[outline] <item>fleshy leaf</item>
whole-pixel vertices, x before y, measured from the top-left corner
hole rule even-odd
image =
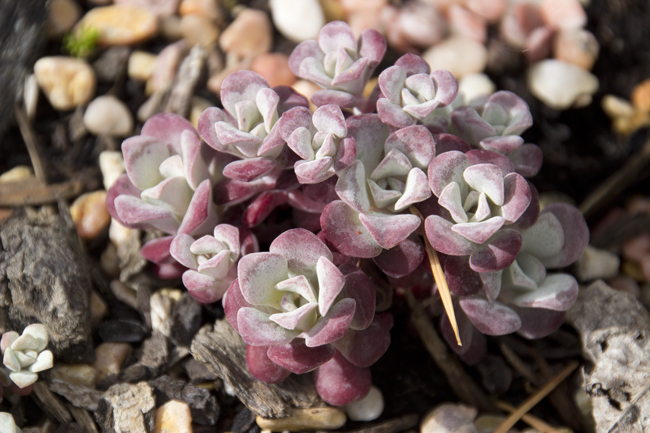
[[[191,252],[190,249],[195,240],[190,236],[186,234],[178,234],[172,241],[169,248],[169,252],[179,263],[188,268],[194,269],[198,269],[198,263],[196,259],[196,255]]]
[[[313,326],[316,319],[316,312],[319,304],[314,303],[308,303],[292,311],[288,311],[283,313],[278,313],[270,315],[269,319],[286,329],[293,330],[299,330],[308,329]]]
[[[388,153],[393,149],[397,149],[409,158],[410,163],[415,167],[426,170],[429,164],[435,155],[436,151],[435,143],[433,137],[427,128],[421,125],[413,125],[396,131],[388,137],[384,146],[385,152]]]
[[[246,348],[246,363],[249,371],[256,379],[269,384],[279,383],[286,379],[292,372],[273,362],[267,355],[268,347],[264,346],[256,346],[248,345]]]
[[[319,319],[317,323],[308,331],[305,337],[305,344],[309,347],[315,347],[327,344],[342,338],[348,329],[353,318],[356,306],[356,302],[350,298],[346,298],[336,303],[329,311],[327,315]]]
[[[141,135],[126,139],[122,144],[122,149],[126,172],[134,186],[142,190],[154,187],[164,179],[159,171],[160,164],[172,155],[170,149],[155,138]]]
[[[517,332],[524,337],[530,339],[535,339],[542,338],[550,334],[560,328],[563,323],[566,312],[562,311],[556,311],[537,308],[529,308],[513,307],[520,317],[522,322],[522,326]]]
[[[456,224],[450,229],[471,241],[478,244],[483,244],[501,228],[505,221],[503,217],[496,216],[481,222],[473,222]]]
[[[339,178],[336,185],[335,190],[340,198],[351,207],[359,212],[365,212],[369,210],[370,206],[370,202],[366,187],[366,174],[364,166],[362,162],[358,160],[353,162],[350,166],[338,174]]]
[[[517,231],[510,229],[502,229],[495,236],[486,243],[477,247],[470,257],[470,265],[476,272],[492,272],[502,270],[510,266],[514,261],[522,246],[522,237]]]
[[[248,303],[242,294],[239,285],[238,280],[234,280],[225,294],[222,301],[226,318],[232,327],[239,333],[239,330],[237,320],[237,315],[239,310],[244,307],[252,307],[252,305]]]
[[[319,285],[318,302],[319,313],[323,316],[327,315],[328,311],[343,288],[343,287],[346,282],[346,278],[341,272],[331,261],[324,257],[320,257],[316,266]]]
[[[431,162],[428,169],[428,173],[429,183],[432,191],[436,197],[440,197],[440,194],[447,185],[453,182],[458,183],[461,188],[461,197],[467,196],[467,186],[463,176],[464,171],[470,167],[470,162],[463,152],[455,151],[449,151],[436,156]]]
[[[540,308],[549,310],[566,311],[575,303],[578,295],[578,285],[575,278],[567,274],[553,274],[547,276],[541,285],[535,291],[509,291],[505,299],[520,307],[533,308]]]
[[[275,285],[287,278],[287,274],[289,269],[287,259],[279,254],[270,252],[268,253],[252,253],[241,258],[238,265],[239,284],[241,292],[246,301],[254,305],[266,305],[277,308],[283,293],[275,290]]]
[[[362,399],[368,394],[372,385],[372,381],[370,369],[355,366],[337,352],[331,360],[319,367],[316,371],[314,378],[317,391],[320,397],[329,404],[336,406],[343,406]]]
[[[244,182],[249,182],[255,180],[271,171],[276,166],[276,162],[269,158],[260,157],[234,161],[225,166],[223,170],[223,175],[229,178]]]
[[[304,275],[314,284],[317,280],[316,266],[321,257],[324,257],[331,261],[333,257],[331,252],[327,246],[314,234],[304,229],[293,229],[285,232],[276,238],[270,246],[269,252],[283,256],[287,260],[288,270],[294,275]]]
[[[371,323],[375,314],[376,293],[377,289],[372,281],[366,274],[359,270],[354,271],[345,275],[345,284],[337,299],[353,299],[356,304],[354,316],[350,325],[351,329],[359,330],[367,328]]]
[[[470,296],[479,293],[483,287],[483,283],[478,273],[472,270],[469,265],[469,258],[466,256],[445,256],[443,270],[451,293],[458,296]]]
[[[368,367],[374,364],[386,351],[390,345],[391,337],[389,332],[393,325],[393,316],[389,313],[383,313],[376,316],[368,327],[362,330],[357,330],[351,329],[347,331],[344,337],[334,342],[334,347],[352,364],[359,367]]]
[[[328,361],[334,356],[336,351],[332,345],[324,345],[316,347],[309,347],[305,345],[304,340],[300,339],[294,339],[291,343],[280,346],[273,346],[268,349],[267,355],[273,362],[283,367],[296,374],[303,374],[313,370]]]
[[[417,237],[410,236],[391,249],[384,249],[381,254],[373,259],[375,263],[386,275],[395,278],[400,278],[409,274],[415,270],[420,264],[424,258],[424,249],[422,244]]]
[[[504,335],[512,333],[520,329],[522,324],[521,320],[516,312],[510,308],[498,302],[490,302],[483,298],[478,297],[462,298],[459,301],[461,307],[472,323],[478,330],[487,335]]]
[[[287,344],[297,336],[300,331],[289,330],[284,328],[270,320],[268,315],[255,308],[243,307],[237,312],[237,321],[239,333],[247,344],[254,346],[266,346]]]
[[[393,248],[405,239],[420,226],[420,218],[414,215],[404,214],[398,215],[375,212],[368,212],[359,215],[359,219],[363,225],[368,231],[373,238],[382,248],[387,249]]]
[[[431,215],[425,219],[425,229],[427,237],[432,246],[435,250],[444,254],[455,256],[466,256],[472,254],[474,247],[471,241],[453,231],[452,228],[454,224],[437,215]]]
[[[501,209],[501,213],[507,224],[511,224],[517,221],[524,213],[530,204],[532,196],[528,183],[522,176],[516,173],[510,173],[504,177],[504,203]]]
[[[375,257],[381,253],[382,248],[374,239],[359,219],[359,213],[344,202],[340,200],[336,200],[326,206],[321,216],[321,226],[325,233],[328,241],[341,253],[351,257],[370,258]]]
[[[589,242],[589,230],[583,216],[579,210],[573,206],[563,203],[554,203],[545,207],[540,218],[549,213],[554,215],[561,225],[564,235],[564,242],[561,250],[558,254],[551,256],[540,257],[547,268],[558,268],[566,266],[574,262],[581,256]]]
[[[492,164],[477,164],[469,167],[463,172],[463,176],[468,185],[477,191],[486,193],[496,205],[501,206],[504,204],[504,178],[500,168]]]

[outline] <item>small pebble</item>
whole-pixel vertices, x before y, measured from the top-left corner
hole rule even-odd
[[[158,18],[175,15],[179,7],[179,0],[113,0],[114,4],[121,5],[134,6],[146,10]]]
[[[157,56],[148,52],[140,51],[133,51],[129,57],[128,66],[128,74],[129,78],[140,81],[145,81],[151,78],[153,74]]]
[[[130,135],[133,131],[134,123],[133,116],[124,102],[112,95],[106,95],[95,98],[88,106],[84,114],[83,121],[84,125],[88,131],[96,135],[104,135],[118,137],[124,137]]]
[[[643,304],[644,304],[646,308],[650,310],[650,284],[645,283],[640,289],[640,299]]]
[[[639,262],[646,256],[650,254],[650,233],[642,233],[631,239],[625,242],[622,246],[622,256],[627,259]]]
[[[506,419],[506,417],[501,415],[484,414],[479,416],[474,422],[477,433],[491,433],[495,431]]]
[[[290,86],[295,82],[297,78],[293,73],[289,67],[287,55],[282,53],[266,53],[255,57],[251,65],[251,70],[263,76],[271,87],[282,85]]]
[[[594,35],[589,31],[582,29],[573,29],[559,32],[555,38],[554,45],[554,57],[559,60],[574,64],[590,71],[598,57],[599,49],[599,45]],[[650,104],[650,97],[647,102]]]
[[[639,262],[627,260],[624,260],[621,265],[621,270],[622,274],[626,275],[640,282],[645,280],[642,268]]]
[[[591,97],[598,89],[598,79],[588,71],[576,65],[552,59],[547,59],[533,65],[530,72],[529,87],[531,93],[551,108],[562,110],[575,106],[583,106],[591,102]]]
[[[647,79],[642,82],[636,85],[632,91],[631,96],[631,101],[634,107],[646,113],[650,113],[650,79]]]
[[[144,340],[148,333],[147,329],[139,320],[125,319],[112,319],[101,322],[97,327],[100,338],[105,341],[128,343],[138,343]]]
[[[106,208],[105,202],[106,198],[106,192],[102,190],[83,194],[76,199],[70,207],[70,213],[76,225],[77,234],[83,239],[90,240],[95,238],[107,228],[111,221],[111,217]]]
[[[156,411],[156,415],[154,433],[192,433],[192,418],[189,405],[187,403],[176,400],[171,400],[161,406]]]
[[[464,76],[459,82],[458,92],[463,95],[464,103],[468,103],[477,97],[490,95],[496,91],[496,86],[485,73],[472,73]]]
[[[303,0],[296,2],[293,0],[270,0],[270,4],[273,22],[280,33],[288,39],[296,43],[302,42],[306,40],[317,38],[320,30],[325,25],[325,19],[323,11],[318,0]]]
[[[346,20],[350,26],[353,33],[356,38],[359,38],[363,31],[367,29],[376,29],[384,27],[381,18],[382,14],[382,10],[369,10],[367,11],[351,13]]]
[[[635,113],[635,109],[630,102],[622,98],[609,94],[607,94],[602,98],[601,103],[601,107],[609,117],[613,118],[628,117],[632,117]]]
[[[0,177],[0,183],[4,183],[20,181],[26,180],[34,177],[34,173],[32,168],[28,166],[21,165],[13,168],[3,173]]]
[[[98,43],[101,45],[133,45],[150,39],[156,35],[158,31],[158,22],[156,16],[147,10],[138,7],[127,5],[110,5],[110,6],[91,8],[76,26],[77,31],[88,28],[92,28],[97,30],[99,34]]]
[[[171,316],[173,307],[177,300],[180,299],[181,293],[179,290],[175,290],[163,289],[153,294],[150,298],[151,326],[153,330],[156,330],[168,338],[171,334],[172,321]]]
[[[628,276],[624,275],[619,275],[607,282],[611,287],[619,291],[627,293],[639,298],[641,294],[641,290],[637,281]]]
[[[164,17],[159,20],[159,28],[160,32],[167,40],[172,41],[176,41],[182,38],[182,33],[180,24],[181,20],[179,16],[172,16],[170,17]]]
[[[587,16],[582,6],[578,0],[542,0],[540,7],[542,17],[546,24],[551,27],[558,30],[576,29],[584,26],[587,21]]]
[[[645,281],[650,281],[650,255],[647,255],[642,259],[640,263],[643,276]]]
[[[445,19],[438,11],[435,7],[427,4],[414,2],[409,4],[405,7],[399,9],[397,16],[397,20],[394,25],[388,16],[383,17],[384,20],[389,20],[387,27],[396,26],[397,30],[408,43],[421,47],[428,47],[438,43],[444,38],[447,31],[447,23]]]
[[[259,427],[263,430],[268,430],[276,432],[283,431],[322,430],[334,430],[343,426],[346,421],[346,416],[344,411],[331,407],[325,407],[321,408],[301,409],[293,409],[291,416],[287,418],[269,419],[257,416],[256,421]]]
[[[182,0],[179,9],[179,13],[181,16],[189,14],[199,14],[207,17],[213,20],[218,21],[223,18],[218,0]]]
[[[138,229],[130,229],[123,226],[116,221],[112,219],[109,229],[109,238],[118,249],[120,245],[125,242],[129,242],[132,236],[132,232],[138,232]]]
[[[466,7],[473,12],[491,22],[496,22],[501,18],[505,11],[508,1],[506,0],[468,0],[466,3]]]
[[[221,49],[227,53],[232,53],[240,57],[247,57],[251,58],[270,51],[273,38],[272,33],[272,26],[267,14],[261,11],[252,9],[244,9],[235,19],[223,32],[219,42]],[[298,8],[297,4],[291,7],[294,9]]]
[[[553,38],[555,31],[549,27],[545,26],[541,26],[533,30],[526,39],[524,48],[525,52],[526,60],[530,63],[536,62],[544,59],[548,57],[551,51]]]
[[[191,101],[190,108],[190,112],[189,119],[193,126],[198,129],[198,121],[202,113],[208,108],[215,105],[207,99],[196,96],[192,96]]]
[[[486,66],[487,60],[487,50],[483,44],[468,38],[464,37],[453,36],[428,50],[421,55],[429,64],[432,70],[443,69],[449,70],[455,77],[459,79],[468,74],[482,72]]]
[[[7,412],[0,412],[0,431],[3,433],[20,433],[21,429],[16,426],[15,421],[11,413]]]
[[[422,422],[420,429],[420,433],[476,433],[477,430],[473,423],[478,411],[474,408],[460,404],[443,404],[438,406],[428,413]]]
[[[102,151],[99,156],[99,166],[102,173],[104,187],[107,191],[113,184],[125,171],[124,160],[121,151]]]
[[[376,386],[372,386],[367,396],[361,400],[349,404],[345,406],[345,410],[349,419],[355,421],[371,421],[377,419],[383,411],[384,407],[384,402],[382,393]]]
[[[28,74],[25,78],[25,83],[24,87],[23,96],[25,106],[25,110],[27,115],[29,119],[33,120],[35,116],[39,97],[39,88],[38,83],[34,74]]]
[[[138,308],[137,292],[118,280],[114,280],[110,282],[110,287],[111,291],[115,296],[119,300],[124,303],[137,310]]]
[[[388,0],[338,0],[338,2],[343,9],[343,11],[349,14],[357,12],[363,12],[369,10],[373,10],[380,9],[388,4]]]
[[[57,362],[50,373],[52,378],[70,384],[94,388],[95,386],[97,376],[97,372],[93,366],[86,364],[68,364]]]
[[[526,2],[522,1],[513,3],[506,14],[502,19],[499,28],[502,38],[509,44],[516,48],[524,48],[528,36],[534,29],[543,25],[539,4],[534,2]]]
[[[51,38],[59,38],[72,29],[81,16],[82,10],[75,0],[51,0],[49,4],[48,18],[45,25],[46,34]]]
[[[182,17],[180,23],[180,29],[183,36],[189,45],[199,44],[204,47],[209,47],[215,43],[219,37],[219,29],[209,17],[197,14],[189,14]]]
[[[75,108],[90,101],[95,92],[96,84],[96,75],[91,66],[85,60],[69,57],[58,56],[54,57],[43,57],[34,64],[34,73],[39,86],[55,109],[67,111]]]
[[[105,318],[108,313],[108,305],[98,293],[94,289],[91,293],[90,303],[91,327],[94,327],[98,324]],[[108,245],[115,248],[110,242]],[[119,266],[118,268],[118,275],[119,273]]]
[[[618,274],[620,264],[620,260],[618,256],[608,251],[595,248],[589,245],[583,253],[576,263],[575,268],[576,275],[579,281],[584,282],[591,281],[597,279],[604,279],[611,278]]]
[[[99,382],[111,375],[118,374],[121,370],[122,365],[131,351],[131,346],[125,343],[105,342],[96,347],[95,351],[96,355],[96,360],[93,366],[97,373],[96,381]]]
[[[449,21],[452,33],[460,36],[467,37],[482,43],[485,43],[487,36],[487,23],[486,19],[459,5],[454,5],[449,8]]]

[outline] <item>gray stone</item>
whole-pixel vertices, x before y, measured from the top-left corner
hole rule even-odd
[[[132,383],[153,378],[159,375],[165,367],[169,356],[169,352],[166,338],[158,332],[154,332],[151,338],[146,339],[138,353],[138,361],[124,370],[121,377],[124,381]]]
[[[220,407],[215,396],[211,394],[208,390],[189,384],[181,380],[173,380],[168,376],[162,376],[149,383],[154,389],[157,406],[160,406],[173,399],[183,401],[189,405],[193,422],[203,425],[215,425],[218,419],[220,411]]]
[[[190,294],[185,291],[180,300],[173,306],[172,315],[171,338],[176,345],[183,346],[188,346],[196,333],[200,327],[202,320],[202,308]]]
[[[104,393],[95,413],[95,418],[104,433],[151,433],[154,428],[156,407],[152,389],[145,381],[134,385],[123,383],[112,386]]]

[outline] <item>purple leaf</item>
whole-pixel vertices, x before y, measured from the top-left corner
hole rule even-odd
[[[384,70],[378,77],[378,84],[381,92],[387,100],[391,102],[402,110],[401,104],[401,92],[407,77],[407,72],[402,68],[396,65]],[[379,106],[378,111],[379,113]]]
[[[221,100],[226,111],[232,115],[236,114],[236,104],[240,102],[249,101],[255,101],[259,90],[269,88],[268,84],[264,78],[255,72],[244,70],[240,70],[229,74],[223,81],[221,89]]]
[[[345,91],[329,89],[324,89],[322,90],[318,90],[312,94],[311,99],[312,103],[317,106],[332,105],[336,105],[342,108],[353,108],[357,103],[357,98],[353,95]],[[329,83],[325,84],[329,86]]]
[[[388,125],[383,124],[378,115],[374,114],[363,114],[349,117],[346,121],[348,128],[348,136],[354,138],[356,145],[357,159],[361,161],[367,173],[372,173],[381,160],[383,152],[383,146],[389,134],[389,129]]]
[[[176,236],[167,236],[164,237],[153,239],[144,244],[140,251],[141,256],[147,260],[157,264],[160,264],[172,257],[171,250],[171,246]]]
[[[303,95],[299,94],[296,90],[289,86],[284,85],[275,86],[272,90],[279,96],[279,102],[277,108],[278,114],[282,114],[296,107],[302,107],[309,108],[309,101]]]
[[[143,228],[140,226],[130,226],[121,220],[115,208],[115,199],[119,196],[123,195],[138,198],[140,197],[141,191],[132,184],[127,174],[122,174],[108,190],[105,203],[107,210],[111,216],[111,217],[115,219],[122,225],[129,228]]]
[[[296,374],[303,374],[313,370],[323,364],[329,361],[335,355],[336,351],[332,345],[325,345],[317,347],[307,347],[302,339],[295,339],[289,344],[278,346],[273,346],[268,348],[267,355],[274,363]]]
[[[360,56],[365,57],[369,59],[369,65],[372,70],[380,63],[384,56],[387,46],[386,40],[376,29],[365,29],[362,33],[359,39],[358,51]]]
[[[432,160],[429,166],[428,171],[429,184],[433,193],[438,197],[446,186],[453,182],[458,183],[461,188],[461,196],[467,195],[467,188],[463,176],[463,172],[470,167],[470,163],[467,157],[464,153],[457,151],[448,151],[437,156]]]
[[[323,182],[335,174],[333,168],[332,170],[333,161],[331,157],[323,157],[312,161],[298,161],[295,163],[294,170],[298,179],[301,184],[311,184]]]
[[[357,330],[351,329],[347,331],[344,337],[334,342],[334,347],[352,364],[359,367],[369,367],[375,363],[386,351],[390,345],[391,337],[389,332],[393,325],[393,316],[389,313],[383,313],[377,315],[366,329],[362,330]]]
[[[470,296],[478,293],[483,287],[483,283],[478,273],[472,270],[469,265],[469,258],[466,256],[445,256],[444,261],[444,271],[450,291],[455,295],[460,296]]]
[[[300,76],[300,67],[303,60],[310,57],[315,57],[322,61],[323,57],[323,53],[320,48],[316,40],[309,40],[301,43],[294,49],[289,58],[289,66],[291,70],[295,75]]]
[[[483,119],[473,107],[460,107],[452,112],[451,116],[451,120],[453,124],[459,132],[459,137],[471,145],[476,145],[485,138],[497,135],[495,128]]]
[[[555,216],[561,225],[564,235],[564,243],[560,252],[552,257],[545,257],[541,260],[547,268],[560,268],[568,265],[574,262],[581,256],[589,242],[589,229],[583,216],[579,210],[573,206],[565,203],[553,203],[544,208],[542,215],[549,213]]]
[[[254,158],[234,161],[225,166],[223,170],[223,175],[232,179],[244,182],[249,182],[255,180],[271,171],[276,166],[276,162],[272,159],[260,157],[261,158]]]
[[[326,204],[313,200],[309,197],[301,190],[293,190],[288,193],[288,203],[295,209],[303,211],[320,215],[325,208]]]
[[[260,311],[255,308],[245,307],[241,307],[237,314],[237,323],[240,335],[247,344],[255,346],[266,346],[287,344],[297,336],[300,332],[286,329],[275,323],[269,319],[269,315]]]
[[[521,319],[515,311],[501,303],[497,302],[490,302],[479,296],[462,298],[459,301],[461,307],[469,319],[476,328],[484,334],[489,335],[504,335],[512,333],[520,329],[522,324]]]
[[[200,135],[208,145],[217,150],[223,152],[228,151],[228,147],[221,144],[216,133],[215,124],[218,122],[225,122],[232,125],[236,122],[234,118],[226,112],[216,107],[210,107],[203,111],[203,112],[199,118],[198,123],[198,130]]]
[[[460,307],[457,299],[454,298],[453,305],[459,333],[462,344],[462,346],[458,346],[455,333],[450,323],[448,315],[444,313],[441,319],[441,332],[449,347],[456,353],[461,356],[469,350],[472,344],[475,333],[475,328]]]
[[[436,92],[435,99],[440,102],[441,106],[446,106],[452,103],[456,97],[458,92],[458,82],[454,76],[448,70],[436,70],[431,73],[431,77],[436,87]]]
[[[258,195],[248,206],[242,217],[243,223],[248,227],[254,227],[263,222],[266,217],[278,206],[287,203],[288,200],[287,193],[283,191],[273,190],[271,191],[265,191]]]
[[[309,329],[314,323],[316,319],[316,315],[318,304],[314,303],[308,303],[292,311],[280,313],[271,314],[269,319],[286,329],[293,330]]]
[[[335,189],[339,197],[352,208],[359,212],[367,212],[370,207],[370,201],[366,187],[366,174],[364,166],[360,160],[356,160],[347,168],[338,174],[339,177]]]
[[[283,293],[274,289],[276,285],[287,278],[289,268],[287,264],[287,259],[282,255],[272,252],[264,253],[252,253],[241,258],[238,265],[239,286],[242,294],[246,301],[254,305],[266,305],[271,307],[278,308]]]
[[[346,168],[353,163],[356,157],[356,147],[355,142],[353,138],[343,138],[339,143],[335,157],[334,162],[333,169],[337,172],[341,171]]]
[[[522,249],[522,253],[528,253],[541,259],[554,257],[558,255],[562,249],[565,242],[565,236],[563,228],[560,222],[552,212],[543,212],[540,216],[535,224],[528,229],[522,232],[523,240]]]
[[[320,257],[316,267],[319,285],[318,302],[319,313],[323,316],[327,315],[328,311],[343,288],[343,287],[346,282],[346,278],[341,272],[331,261],[324,257]]]
[[[270,246],[269,252],[283,256],[287,260],[288,270],[295,275],[304,275],[311,281],[317,281],[317,264],[321,257],[326,257],[330,262],[332,259],[332,254],[328,247],[314,234],[304,229],[292,229],[283,233],[274,240]]]
[[[180,234],[173,238],[168,250],[169,254],[181,264],[186,267],[192,269],[198,269],[198,264],[195,254],[193,254],[190,250],[191,245],[196,241],[190,236],[186,234]]]
[[[528,106],[523,99],[511,92],[505,91],[500,91],[491,95],[484,107],[482,115],[485,120],[493,125],[504,125],[505,129],[499,135],[519,135],[533,124],[533,120]],[[505,111],[506,116],[503,115]]]
[[[333,21],[322,27],[319,34],[318,43],[322,51],[326,53],[335,51],[340,47],[347,48],[356,52],[357,46],[357,42],[349,25],[342,21]]]
[[[320,131],[331,133],[341,138],[347,136],[347,127],[346,122],[340,107],[336,105],[325,105],[320,107],[314,112],[312,120],[315,127]]]
[[[495,301],[498,297],[500,293],[502,285],[502,276],[504,271],[498,271],[494,272],[483,272],[478,274],[482,281],[486,296],[489,302]]]
[[[419,56],[411,53],[407,53],[401,57],[395,62],[395,66],[398,66],[405,70],[406,74],[410,76],[411,75],[422,73],[426,74],[430,74],[430,68],[427,62]]]
[[[460,138],[452,134],[441,133],[433,136],[435,153],[435,157],[443,153],[451,151],[458,151],[464,153],[471,151],[471,147]]]
[[[254,346],[248,345],[246,348],[246,363],[249,371],[256,379],[266,383],[272,384],[279,383],[285,380],[292,372],[272,362],[267,355],[268,346]]]
[[[373,238],[370,233],[361,222],[359,218],[359,213],[342,201],[336,200],[326,206],[321,216],[321,226],[326,235],[328,241],[341,253],[351,257],[370,258],[375,257],[381,253],[382,248]]]
[[[163,178],[159,171],[160,164],[172,155],[169,146],[164,145],[156,138],[141,135],[126,139],[122,144],[126,172],[134,186],[142,190],[154,187],[161,182]],[[180,147],[180,136],[179,138],[179,149]]]
[[[530,204],[532,196],[528,183],[522,176],[516,173],[510,173],[504,177],[504,203],[501,209],[501,213],[507,224],[511,224],[517,221],[524,213]]]
[[[388,154],[391,150],[396,149],[408,157],[411,164],[415,167],[425,170],[428,168],[429,164],[435,155],[435,145],[433,137],[427,128],[421,125],[413,125],[396,131],[388,137],[384,146],[385,153]]]
[[[205,274],[192,270],[188,270],[183,273],[182,280],[190,295],[202,304],[208,304],[213,303],[221,299],[227,290],[230,284],[230,280],[217,280]]]
[[[469,167],[463,172],[463,176],[468,185],[472,187],[475,191],[483,192],[498,206],[504,205],[504,176],[501,170],[498,166],[491,164],[477,164]]]
[[[174,234],[178,231],[179,224],[178,220],[172,212],[164,208],[146,203],[140,199],[129,195],[120,195],[114,199],[115,210],[121,222],[122,220],[127,227],[142,227],[145,223],[147,227],[154,227],[167,233]]]
[[[181,137],[184,131],[189,131],[196,135],[196,131],[193,126],[188,120],[177,114],[171,113],[159,113],[148,119],[143,126],[141,132],[141,136],[147,136],[156,138],[160,142],[171,149],[177,154],[182,154],[181,143]]]
[[[374,212],[359,214],[359,219],[363,225],[368,231],[373,238],[382,248],[387,249],[393,248],[405,239],[420,226],[420,218],[414,215],[406,214],[397,215]]]
[[[525,338],[532,339],[543,338],[560,328],[564,321],[565,312],[561,311],[557,311],[535,308],[529,308],[513,307],[520,317],[522,322],[522,326],[517,332]]]
[[[308,331],[305,337],[305,344],[309,347],[315,347],[327,344],[342,338],[350,326],[356,307],[356,302],[350,298],[346,298],[336,303],[324,317],[320,318],[316,324]]]
[[[516,172],[527,178],[535,176],[541,168],[543,160],[543,154],[541,149],[536,145],[528,143],[514,150],[508,154],[509,159],[511,160],[515,168]]]
[[[252,305],[246,301],[241,292],[238,280],[234,280],[225,294],[222,301],[225,315],[231,326],[239,333],[237,318],[238,311],[244,307],[252,307]]]
[[[505,221],[503,217],[496,216],[481,222],[477,222],[461,223],[453,225],[452,230],[473,242],[479,244],[483,244],[499,230],[504,224]]]
[[[539,308],[560,311],[567,311],[576,301],[578,294],[578,285],[575,278],[567,274],[553,274],[547,276],[542,283],[537,289],[532,291],[526,290],[512,290],[503,295],[504,299],[520,307],[533,308]]]
[[[178,233],[183,233],[195,236],[206,234],[211,232],[217,223],[218,217],[212,198],[212,192],[210,180],[206,179],[199,185],[193,195],[187,210],[178,230]]]
[[[377,102],[377,112],[382,122],[395,128],[400,129],[416,124],[416,120],[407,113],[404,110],[401,106],[387,98],[380,98]]]
[[[499,231],[496,235],[486,243],[477,247],[470,257],[470,265],[476,272],[492,272],[502,270],[510,266],[514,261],[522,246],[522,237],[517,231],[510,229],[504,229]]]
[[[517,135],[510,135],[506,136],[499,136],[489,137],[482,140],[479,144],[483,149],[487,150],[494,151],[506,154],[517,149],[521,147],[524,142],[523,138]]]
[[[531,199],[529,204],[525,211],[511,227],[520,230],[525,230],[533,226],[537,221],[539,216],[540,210],[539,199],[538,194],[536,189],[532,183],[528,182],[528,186],[531,194]]]
[[[321,366],[316,370],[314,378],[317,391],[320,397],[326,402],[334,406],[343,406],[362,399],[368,394],[372,385],[370,369],[355,366],[347,360],[338,351],[331,360]]]
[[[454,224],[439,216],[435,215],[431,215],[425,219],[425,229],[427,237],[432,246],[435,250],[444,254],[455,256],[466,256],[471,254],[474,250],[474,246],[471,241],[453,231],[452,228]]]
[[[353,299],[356,304],[354,316],[350,325],[351,329],[359,330],[367,328],[371,323],[375,314],[376,288],[371,279],[364,273],[358,270],[345,275],[345,284],[337,299],[341,300],[346,299]]]
[[[386,275],[395,278],[399,278],[407,275],[414,271],[420,264],[424,258],[424,249],[422,244],[416,236],[410,236],[391,249],[384,249],[381,254],[373,259],[375,263]]]

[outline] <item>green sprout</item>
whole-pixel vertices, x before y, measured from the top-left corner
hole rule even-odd
[[[90,27],[83,27],[67,34],[63,39],[63,49],[73,56],[80,58],[88,58],[96,48],[99,37],[99,32],[97,29]]]

